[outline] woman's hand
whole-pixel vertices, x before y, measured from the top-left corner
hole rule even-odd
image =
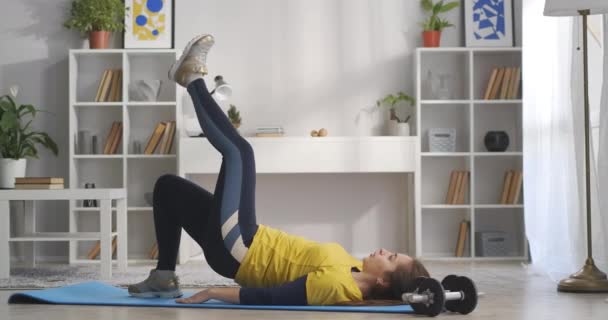
[[[174,300],[178,303],[187,304],[194,304],[203,303],[211,299],[210,290],[212,289],[206,289],[204,290],[199,292],[191,296],[191,297],[178,299]]]

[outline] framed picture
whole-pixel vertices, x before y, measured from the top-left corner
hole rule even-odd
[[[465,12],[465,35],[467,47],[508,47],[513,46],[513,21],[512,0],[464,0]]]
[[[161,48],[168,49],[174,47],[174,0],[125,0],[125,6],[130,9],[126,11],[125,21],[124,48]]]

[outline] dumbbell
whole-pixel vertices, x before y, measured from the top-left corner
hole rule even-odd
[[[415,291],[410,293],[403,293],[402,300],[410,305],[416,314],[423,314],[434,317],[443,311],[444,307],[449,311],[467,314],[473,311],[477,304],[477,291],[475,285],[472,280],[466,277],[462,277],[452,275],[445,277],[441,284],[438,280],[431,278],[420,278],[416,280],[417,285]]]

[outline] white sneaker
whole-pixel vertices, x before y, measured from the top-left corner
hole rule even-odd
[[[171,67],[168,75],[170,79],[178,83],[184,87],[187,87],[189,83],[199,78],[201,78],[208,73],[206,65],[206,58],[208,53],[214,42],[213,36],[207,34],[203,35],[200,35],[192,39],[185,48],[182,55]]]

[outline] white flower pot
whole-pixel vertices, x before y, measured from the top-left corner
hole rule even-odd
[[[410,127],[409,123],[405,122],[406,123],[400,123],[395,120],[389,120],[389,134],[392,136],[410,136]]]
[[[26,169],[26,158],[17,160],[13,159],[0,159],[0,188],[5,189],[11,189],[15,187],[15,177],[25,177]]]

